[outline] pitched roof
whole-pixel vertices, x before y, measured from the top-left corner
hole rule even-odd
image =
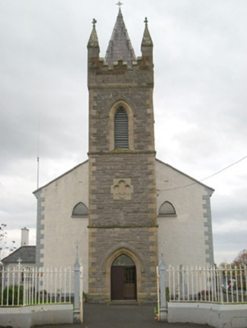
[[[8,256],[1,260],[3,264],[8,264],[13,263],[17,264],[18,259],[21,259],[21,263],[35,263],[36,250],[36,246],[22,246],[16,250]]]
[[[109,44],[106,52],[105,61],[110,65],[108,66],[112,67],[115,61],[116,63],[120,58],[125,62],[127,62],[128,66],[132,66],[132,62],[136,60],[136,57],[126,28],[125,25],[122,14],[121,9],[119,9],[119,12],[117,18]]]

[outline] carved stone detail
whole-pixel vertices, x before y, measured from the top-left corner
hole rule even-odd
[[[131,184],[131,179],[127,178],[122,178],[120,179],[113,179],[113,184],[111,187],[111,192],[113,195],[113,199],[116,200],[131,200],[131,196],[133,192],[133,187]]]

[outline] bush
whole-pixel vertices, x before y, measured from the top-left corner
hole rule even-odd
[[[10,285],[12,286],[5,287],[3,291],[3,305],[7,305],[5,306],[12,305],[22,305],[23,303],[23,286],[13,285],[15,286]],[[18,288],[19,290],[19,301],[18,298]],[[2,302],[1,298],[1,294],[0,297],[0,302]],[[8,297],[8,304],[7,301],[7,295]],[[14,299],[13,301],[13,297],[14,295]]]

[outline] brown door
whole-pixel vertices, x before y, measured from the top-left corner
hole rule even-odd
[[[111,299],[114,300],[120,300],[124,299],[124,293],[123,295],[124,287],[124,268],[126,267],[120,266],[112,266],[111,269]]]
[[[125,267],[127,266],[112,266],[111,269],[111,299],[114,300],[129,300],[136,299],[136,273],[135,266]]]

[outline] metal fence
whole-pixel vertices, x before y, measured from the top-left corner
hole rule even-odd
[[[179,302],[183,301],[198,302],[232,303],[242,303],[247,302],[247,266],[239,266],[239,267],[228,265],[219,268],[211,267],[199,267],[201,266],[190,267],[181,265],[176,268],[170,266],[166,271],[166,291],[167,299],[171,302]]]
[[[74,303],[74,294],[75,284],[74,280],[75,272],[75,268],[51,268],[23,267],[19,266],[8,267],[2,270],[1,274],[0,305],[3,306],[22,306],[38,304],[70,303]],[[80,298],[82,299],[82,268],[79,269],[81,282],[80,285],[80,292],[78,290],[78,296],[80,293]]]

